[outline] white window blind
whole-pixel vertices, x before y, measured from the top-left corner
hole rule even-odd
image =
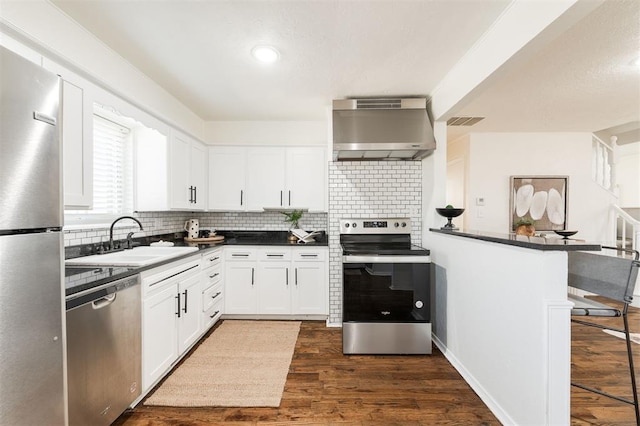
[[[89,213],[103,215],[119,215],[132,212],[133,208],[133,153],[130,129],[107,118],[94,114],[93,179],[93,208]]]

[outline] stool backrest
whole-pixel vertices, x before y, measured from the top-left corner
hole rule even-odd
[[[636,260],[577,251],[568,253],[568,285],[583,290],[615,300],[627,303],[631,303],[640,263]]]

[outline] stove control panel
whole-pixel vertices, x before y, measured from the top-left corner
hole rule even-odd
[[[411,234],[411,218],[392,218],[376,219],[363,218],[359,219],[340,219],[340,234]]]

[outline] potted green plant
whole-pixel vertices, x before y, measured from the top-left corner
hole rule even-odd
[[[516,221],[514,225],[515,227],[515,231],[516,235],[535,236],[535,221],[528,217],[522,217]]]
[[[303,215],[303,210],[293,210],[289,212],[281,212],[285,217],[284,221],[290,223],[289,232],[289,239],[294,241],[298,238],[290,232],[293,229],[300,229],[299,221]]]

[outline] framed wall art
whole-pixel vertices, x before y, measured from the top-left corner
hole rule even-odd
[[[536,231],[550,231],[567,229],[568,188],[569,176],[510,176],[510,226],[511,232],[515,231],[516,223],[523,219],[533,219]]]

